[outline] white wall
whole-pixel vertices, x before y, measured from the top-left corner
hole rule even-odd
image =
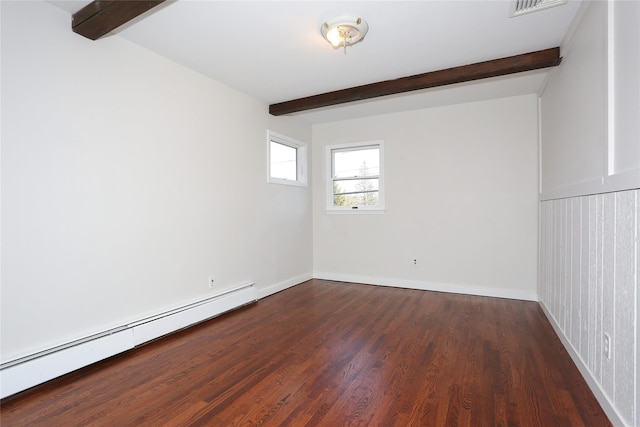
[[[578,15],[579,24],[561,45],[562,65],[551,70],[551,77],[543,93],[541,118],[542,128],[541,164],[542,200],[558,198],[601,193],[640,187],[640,120],[640,84],[638,77],[640,70],[640,2],[618,1],[614,2],[594,1],[585,3]]]
[[[322,124],[313,126],[314,276],[323,278],[529,299],[536,299],[538,140],[536,95],[530,95]],[[386,212],[382,214],[329,214],[325,211],[326,189],[326,145],[380,139],[385,143],[385,164]]]
[[[640,395],[639,362],[638,298],[639,230],[640,137],[640,2],[611,2],[585,2],[572,32],[562,44],[563,63],[552,74],[541,100],[542,150],[541,239],[539,296],[545,312],[614,425],[638,425],[638,399]],[[604,333],[611,337],[612,353],[610,360],[604,356]]]
[[[254,281],[264,294],[312,277],[311,189],[266,184],[266,128],[310,143],[311,127],[288,119],[268,116],[267,105],[114,36],[93,42],[71,32],[69,14],[43,2],[2,2],[2,241],[1,336],[2,361],[10,360],[227,290]],[[209,291],[207,278],[215,274],[217,288]]]
[[[640,1],[617,1],[609,3],[609,38],[610,58],[609,67],[610,85],[613,90],[609,105],[612,110],[610,114],[611,126],[614,130],[609,140],[610,157],[608,166],[610,175],[626,177],[632,186],[635,178],[636,187],[640,185],[640,57]]]

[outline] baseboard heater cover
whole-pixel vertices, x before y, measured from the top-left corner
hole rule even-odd
[[[190,326],[240,307],[258,301],[258,292],[254,283],[246,286],[224,293],[212,298],[194,303],[181,308],[144,319],[129,325],[133,333],[134,345],[137,346],[170,333]]]
[[[128,350],[160,337],[220,315],[258,300],[258,290],[254,282],[218,295],[146,318],[100,333],[21,358],[0,365],[0,398],[4,398],[78,369]]]

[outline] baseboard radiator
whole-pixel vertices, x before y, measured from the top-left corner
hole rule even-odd
[[[0,365],[0,398],[4,398],[96,362],[134,348],[150,341],[209,319],[258,300],[258,288],[252,283],[215,296],[170,310],[118,327],[5,363]]]

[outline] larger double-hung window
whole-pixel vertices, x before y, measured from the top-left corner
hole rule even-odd
[[[329,211],[340,212],[375,211],[384,211],[383,158],[383,141],[374,141],[365,143],[337,145],[327,147],[328,161],[329,170],[327,207]]]

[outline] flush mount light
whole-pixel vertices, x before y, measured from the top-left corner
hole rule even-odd
[[[363,40],[368,30],[368,25],[366,21],[361,18],[356,18],[345,16],[341,16],[324,22],[321,28],[321,32],[324,38],[335,48],[343,47],[346,55],[346,47],[357,43]]]

